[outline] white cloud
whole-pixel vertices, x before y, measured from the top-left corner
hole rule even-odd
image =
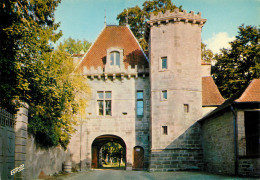
[[[219,53],[220,51],[220,49],[225,48],[230,48],[229,42],[233,41],[234,39],[235,41],[235,37],[229,37],[228,33],[226,32],[220,32],[216,34],[213,34],[213,37],[205,41],[206,45],[207,43],[207,48],[208,48],[214,52],[212,53]]]

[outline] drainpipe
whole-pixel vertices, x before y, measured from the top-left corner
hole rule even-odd
[[[234,130],[233,128],[234,132],[234,148],[235,164],[235,175],[238,175],[238,148],[237,141],[238,143],[237,136],[238,135],[237,128],[237,111],[231,104],[231,107],[230,107],[233,114],[233,126]]]
[[[82,144],[82,120],[81,118],[80,127],[80,171],[82,171],[82,162],[81,158]]]

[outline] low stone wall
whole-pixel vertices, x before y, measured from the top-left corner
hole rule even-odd
[[[153,150],[151,151],[150,160],[150,165],[149,170],[152,171],[167,171],[190,170],[201,170],[203,167],[203,153],[201,143],[200,130],[200,126],[197,122],[195,124],[185,131],[185,133],[171,143],[168,148],[161,150]]]
[[[179,149],[167,150],[167,149],[160,152],[152,152],[151,155],[150,169],[149,170],[153,172],[171,171],[188,170],[199,170],[202,168],[203,164],[201,160],[202,158],[202,150],[200,149],[194,150],[196,149],[183,149],[177,150]]]
[[[28,106],[25,104],[23,108],[20,108],[17,114],[15,128],[15,167],[23,166],[24,168],[22,171],[15,173],[15,180],[21,179],[22,180],[27,179],[25,180],[37,179],[41,173],[41,175],[48,175],[56,173],[62,171],[62,164],[66,161],[70,160],[70,155],[69,151],[66,151],[59,147],[46,149],[40,149],[36,147],[35,141],[33,137],[29,135],[27,131],[28,119]]]
[[[222,115],[208,120],[203,121],[202,126],[202,140],[203,150],[204,170],[209,172],[219,174],[226,174],[235,175],[235,166],[234,143],[233,117],[232,112],[227,112]]]
[[[25,173],[24,175],[26,179],[31,179],[38,178],[41,172],[42,172],[46,175],[57,173],[61,171],[62,171],[62,165],[65,161],[70,160],[70,153],[67,151],[65,151],[60,147],[53,148],[47,149],[48,150],[36,148],[35,140],[32,136],[28,136],[27,142],[27,146],[26,151],[27,151],[26,156],[25,169]]]
[[[244,157],[240,157],[239,161],[239,165],[238,170],[239,175],[246,176],[255,176],[260,177],[260,158],[254,158]]]

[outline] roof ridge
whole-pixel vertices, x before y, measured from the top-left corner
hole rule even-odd
[[[253,79],[245,89],[242,93],[239,98],[234,101],[237,102],[242,102],[244,97],[248,96],[248,92],[250,92],[250,91],[254,86],[257,81],[260,81],[260,79]]]
[[[103,28],[98,35],[94,42],[93,42],[88,50],[81,59],[80,61],[75,68],[73,72],[78,69],[81,64],[90,50],[91,50],[95,43],[102,33],[106,28],[108,26],[104,26]]]
[[[143,49],[138,41],[131,30],[127,24],[126,26],[129,30],[136,41],[143,54],[147,61],[148,63],[149,61],[149,59],[144,52]]]

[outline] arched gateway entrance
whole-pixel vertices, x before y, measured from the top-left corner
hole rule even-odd
[[[101,148],[105,146],[108,143],[113,142],[111,143],[116,143],[120,144],[123,149],[122,154],[122,158],[126,165],[126,145],[123,139],[117,136],[113,135],[102,135],[95,138],[95,139],[92,144],[92,163],[91,167],[94,168],[102,168],[102,161],[104,161],[104,159],[102,159],[102,150]]]

